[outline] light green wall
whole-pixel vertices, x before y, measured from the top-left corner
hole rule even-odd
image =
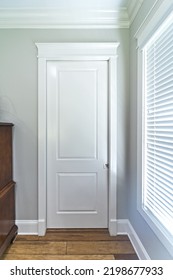
[[[17,220],[37,220],[37,181],[38,177],[37,170],[37,93],[37,49],[34,42],[120,42],[118,53],[119,54],[118,63],[118,218],[122,219],[127,217],[127,178],[126,174],[127,170],[127,154],[128,132],[128,125],[127,127],[129,101],[128,96],[129,88],[128,84],[129,68],[129,33],[128,29],[106,30],[53,30],[5,29],[0,31],[0,121],[7,121],[15,123],[14,132],[14,178],[16,182],[16,200]]]

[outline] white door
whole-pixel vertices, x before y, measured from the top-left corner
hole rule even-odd
[[[48,61],[47,64],[47,228],[97,228],[108,227],[108,171],[105,165],[108,161],[108,127],[107,123],[108,103],[108,66],[106,61]]]

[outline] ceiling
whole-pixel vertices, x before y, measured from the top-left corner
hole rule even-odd
[[[128,28],[132,22],[144,0],[14,0],[0,0],[0,28]]]

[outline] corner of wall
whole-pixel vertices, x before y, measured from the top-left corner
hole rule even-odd
[[[134,229],[131,224],[129,220],[127,219],[122,219],[118,220],[117,221],[117,234],[127,234],[132,244],[137,255],[140,260],[150,260],[150,258],[146,250],[143,245]]]

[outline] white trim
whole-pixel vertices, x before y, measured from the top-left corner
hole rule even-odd
[[[117,226],[117,220],[115,219],[110,219],[109,224],[109,234],[112,236],[116,236],[118,231]]]
[[[51,59],[56,60],[107,60],[109,67],[109,143],[109,227],[111,232],[112,220],[116,220],[117,214],[117,141],[117,49],[120,43],[37,43],[36,45],[38,49],[38,221],[38,231],[39,235],[44,235],[46,230],[46,188],[46,174],[47,170],[46,163],[46,112],[47,105],[46,104],[46,62]]]
[[[127,219],[118,220],[117,221],[117,234],[127,234],[137,255],[140,260],[150,260],[150,258],[148,254],[143,245],[134,229],[131,224],[129,220]]]
[[[145,0],[128,0],[127,7],[129,17],[129,21],[130,25],[131,25],[137,14],[141,6],[144,1]]]
[[[114,222],[117,218],[117,90],[118,92],[117,85],[117,56],[115,52],[115,55],[111,57],[108,59],[109,65],[109,87],[108,114],[108,130],[109,136],[108,134],[109,143],[108,145],[109,149],[108,153],[109,165],[109,199],[108,203],[109,211],[108,215],[109,225],[109,231],[110,233],[114,230],[116,233],[117,229]],[[117,46],[118,48],[118,43]],[[113,54],[113,49],[112,52]]]
[[[47,181],[46,172],[47,167],[46,164],[46,137],[47,139],[46,132],[46,110],[44,113],[43,108],[45,109],[46,107],[46,79],[42,79],[42,77],[46,77],[46,59],[42,58],[39,59],[38,70],[38,117],[38,151],[38,231],[40,235],[44,235],[46,230],[47,225],[46,224],[46,217],[47,213],[46,211],[46,207],[42,206],[47,204],[46,193],[46,179]]]
[[[18,227],[18,234],[21,235],[38,235],[38,221],[36,220],[16,220],[16,224]]]
[[[100,60],[107,60],[112,57],[116,57],[117,50],[117,43],[112,43],[107,42],[109,43],[36,43],[36,45],[38,49],[38,59],[43,58],[47,60],[49,59],[64,60],[69,60],[69,58],[73,58],[73,60],[80,59],[81,59],[81,55],[83,60],[90,58],[88,59],[95,60],[93,59]]]
[[[128,233],[128,228],[127,227],[128,223],[128,219],[118,219],[117,222],[117,234],[122,235],[124,235]]]
[[[61,28],[65,28],[72,29],[79,28],[77,29],[86,28],[111,28],[129,28],[129,20],[127,10],[126,8],[120,8],[116,10],[93,10],[83,9],[77,10],[73,9],[43,8],[38,8],[19,8],[18,9],[12,8],[0,8],[0,28]]]
[[[156,0],[154,4],[151,8],[149,12],[142,23],[139,27],[137,31],[134,36],[137,40],[138,47],[140,47],[142,48],[146,42],[154,33],[154,32],[158,27],[163,20],[172,12],[173,8],[173,2],[169,0]]]
[[[81,3],[76,3],[80,1],[74,1],[73,8],[72,6],[66,7],[64,4],[63,9],[60,5],[59,8],[55,3],[52,7],[51,3],[45,6],[44,3],[35,3],[28,5],[25,3],[19,4],[18,2],[11,6],[5,5],[0,8],[0,28],[64,28],[72,29],[80,28],[100,28],[104,29],[127,28],[130,26],[137,14],[144,0],[129,0],[127,5],[115,7],[113,5],[108,8],[104,8],[100,9],[93,5],[94,9],[85,8],[85,4],[81,9]]]
[[[150,258],[148,254],[143,245],[134,229],[129,221],[128,220],[127,229],[127,233],[132,244],[140,260],[150,260]]]
[[[143,54],[142,50],[138,48],[137,52],[138,60],[137,62],[138,66],[138,73],[137,96],[137,208],[139,212],[140,206],[141,204],[142,206],[142,161],[143,157],[142,150],[143,132],[142,130],[143,126],[143,122],[142,118],[143,114],[143,70]]]

